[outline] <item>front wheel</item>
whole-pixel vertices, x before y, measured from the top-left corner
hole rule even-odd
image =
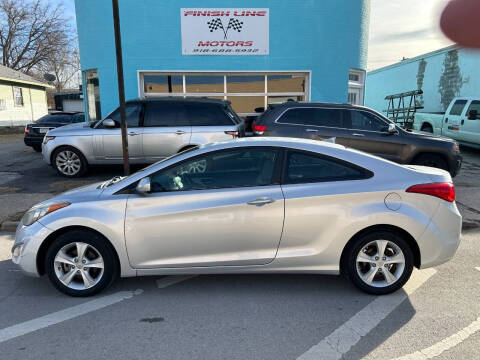
[[[86,172],[88,164],[83,155],[79,150],[69,147],[62,147],[54,151],[52,158],[52,164],[57,171],[62,175],[68,177],[80,177]]]
[[[93,232],[82,230],[73,230],[60,235],[50,247],[47,252],[45,260],[45,267],[47,275],[54,286],[59,290],[67,295],[79,297],[90,296],[100,292],[111,284],[116,277],[117,273],[117,261],[114,253],[104,238]]]
[[[348,249],[346,267],[346,271],[349,278],[356,287],[367,293],[377,295],[382,295],[391,293],[401,288],[409,279],[413,269],[413,254],[407,242],[396,233],[385,231],[380,231],[366,234],[360,238]]]

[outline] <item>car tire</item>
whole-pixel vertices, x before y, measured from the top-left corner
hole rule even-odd
[[[442,156],[435,154],[422,154],[417,157],[416,157],[412,163],[412,164],[417,165],[427,166],[442,169],[448,171],[449,171],[448,165],[444,158]]]
[[[427,132],[429,133],[433,133],[433,129],[431,125],[427,124],[424,124],[421,129],[421,131]]]
[[[369,294],[378,295],[385,295],[396,291],[402,287],[409,279],[413,270],[414,262],[413,252],[408,244],[399,234],[388,231],[376,231],[364,235],[355,240],[349,247],[346,254],[345,268],[347,276],[354,285],[361,290]],[[383,245],[385,243],[383,256],[378,251]]]
[[[76,297],[82,297],[91,296],[98,293],[112,284],[117,277],[118,269],[117,259],[114,251],[104,238],[98,234],[94,232],[86,230],[73,230],[60,235],[49,248],[46,254],[45,261],[45,271],[52,284],[60,291],[68,295]]]
[[[33,150],[37,152],[41,152],[42,151],[42,147],[37,145],[36,146],[32,146]]]
[[[63,146],[56,149],[53,153],[51,162],[53,166],[57,171],[57,172],[63,176],[73,178],[77,177],[81,177],[87,170],[88,164],[85,158],[82,153],[78,150],[72,147]],[[68,162],[70,159],[70,163]]]

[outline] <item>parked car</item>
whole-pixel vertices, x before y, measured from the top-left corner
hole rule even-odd
[[[480,119],[479,115],[480,109],[480,98],[464,97],[462,98],[456,98],[452,100],[445,113],[416,113],[413,125],[413,129],[449,137],[464,145],[476,148],[480,148]]]
[[[253,128],[255,135],[262,136],[280,136],[304,138],[321,140],[334,137],[337,143],[373,154],[401,164],[411,164],[431,166],[447,170],[454,176],[458,173],[462,160],[458,146],[454,140],[405,130],[398,127],[391,121],[375,111],[365,107],[345,104],[310,103],[294,102],[290,101],[270,108],[256,121]]]
[[[44,136],[49,130],[74,123],[85,123],[85,117],[83,112],[55,112],[44,116],[32,123],[25,125],[24,142],[26,145],[32,147],[36,151],[40,152],[42,149],[42,144]]]
[[[75,296],[85,296],[97,293],[112,283],[117,275],[125,277],[147,275],[268,272],[289,272],[346,274],[359,289],[374,294],[386,294],[401,288],[409,278],[414,266],[422,269],[441,264],[452,258],[459,244],[462,220],[455,203],[455,192],[450,174],[443,170],[419,166],[404,166],[336,144],[300,139],[274,138],[246,138],[238,140],[206,145],[177,155],[146,168],[128,177],[114,179],[73,190],[39,204],[27,211],[17,229],[11,257],[27,274],[35,276],[47,274],[54,286],[64,293]]]
[[[126,102],[126,110],[128,133],[128,146],[130,162],[139,164],[152,163],[201,144],[241,137],[245,134],[244,123],[232,109],[229,101],[203,98],[168,98],[134,100]],[[104,164],[121,164],[123,159],[119,109],[116,109],[103,120],[86,124],[77,124],[49,131],[43,142],[43,156],[45,161],[50,164],[62,175],[69,177],[78,177],[84,174],[89,165]]]

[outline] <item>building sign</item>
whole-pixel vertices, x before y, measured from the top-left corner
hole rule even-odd
[[[182,53],[184,55],[269,55],[269,9],[257,8],[181,8],[181,17]]]

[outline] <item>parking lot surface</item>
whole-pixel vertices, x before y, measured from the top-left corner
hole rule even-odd
[[[90,299],[71,298],[57,292],[45,278],[27,278],[10,262],[11,232],[0,233],[0,359],[6,359],[152,359],[412,359],[479,359],[480,331],[480,265],[478,245],[480,237],[480,151],[463,149],[464,161],[461,173],[455,178],[458,206],[464,218],[462,241],[454,260],[433,269],[415,271],[405,288],[392,295],[377,297],[358,292],[347,280],[340,277],[311,275],[229,275],[175,276],[120,279],[107,291]],[[3,155],[0,160],[0,222],[7,224],[15,221],[32,205],[66,189],[106,179],[122,173],[122,167],[95,168],[83,178],[71,180],[60,177],[42,161],[41,155],[23,145],[21,135],[0,136],[0,150]]]

